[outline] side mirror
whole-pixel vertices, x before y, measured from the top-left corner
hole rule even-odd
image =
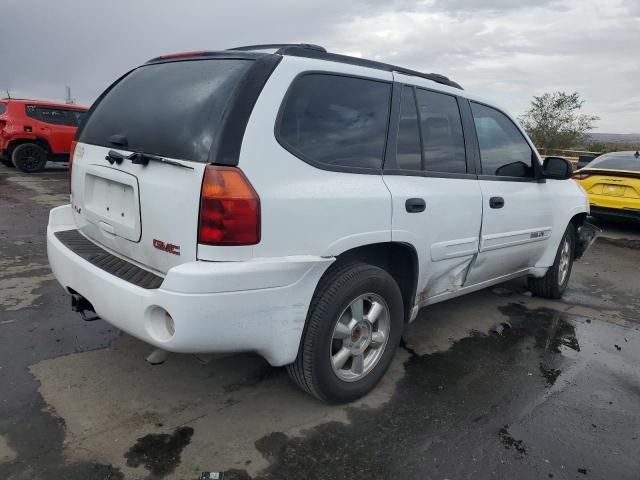
[[[565,159],[560,157],[546,157],[543,163],[543,174],[544,178],[560,180],[565,180],[571,178],[573,171],[573,167],[572,163]]]

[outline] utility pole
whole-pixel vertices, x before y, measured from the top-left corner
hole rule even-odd
[[[74,104],[75,102],[75,101],[71,96],[71,88],[70,86],[66,86],[66,98],[65,103],[70,104]]]

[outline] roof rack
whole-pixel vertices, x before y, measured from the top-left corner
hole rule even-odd
[[[327,53],[327,50],[323,47],[318,45],[312,44],[308,44],[305,43],[301,44],[263,44],[244,46],[227,49],[234,51],[248,51],[261,50],[274,49],[278,51],[275,53],[283,54],[287,48],[292,47],[303,48],[317,51]]]
[[[386,63],[355,57],[327,52],[325,48],[318,45],[301,43],[303,44],[269,44],[245,46],[228,49],[235,51],[248,51],[257,50],[276,49],[276,54],[318,59],[377,69],[391,72],[395,72],[427,79],[437,83],[463,90],[462,86],[443,75],[435,73],[425,73]]]

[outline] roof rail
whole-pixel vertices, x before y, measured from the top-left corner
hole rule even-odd
[[[441,84],[462,90],[463,88],[456,82],[443,75],[435,73],[425,73],[386,63],[350,56],[328,52],[324,47],[313,44],[300,43],[298,44],[265,44],[242,46],[228,49],[225,51],[249,52],[263,50],[275,50],[276,54],[318,59],[382,70],[390,72],[395,72],[427,79],[435,82]],[[224,54],[221,52],[188,52],[188,53],[169,55],[152,59],[146,63],[176,58],[202,56],[212,56]],[[258,52],[253,55],[263,55]]]
[[[285,51],[290,47],[294,47],[308,49],[320,52],[326,53],[328,51],[323,47],[318,45],[312,44],[300,43],[302,44],[263,44],[244,46],[231,48],[227,50],[240,51],[250,51],[259,50],[276,49],[278,54],[285,54]]]
[[[323,49],[311,48],[306,44],[294,44],[292,45],[283,45],[276,53],[283,55],[297,56],[302,57],[320,59],[381,70],[401,73],[407,75],[421,77],[435,82],[441,84],[463,90],[460,84],[443,75],[435,73],[425,73],[377,61],[344,55],[340,54],[330,53]]]

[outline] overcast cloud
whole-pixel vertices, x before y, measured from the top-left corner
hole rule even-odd
[[[553,90],[578,91],[586,101],[585,111],[602,117],[595,131],[615,133],[640,133],[640,0],[323,0],[317,1],[295,0],[201,0],[197,1],[71,0],[42,1],[0,0],[0,97],[8,88],[13,96],[64,100],[64,87],[69,84],[78,103],[89,105],[117,76],[153,57],[165,53],[207,49],[211,50],[256,43],[303,42],[320,44],[333,51],[386,61],[419,70],[442,73],[461,83],[466,89],[500,103],[516,115],[525,111],[532,96]]]

